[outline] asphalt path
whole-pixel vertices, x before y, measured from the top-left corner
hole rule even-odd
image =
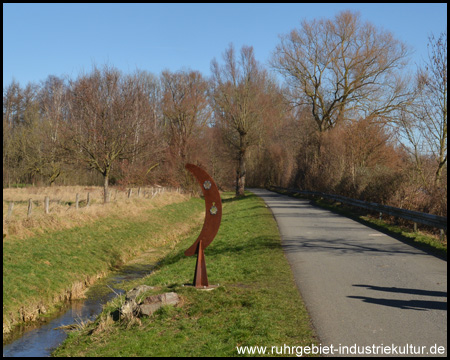
[[[396,356],[404,353],[431,356],[433,351],[445,348],[444,357],[447,353],[447,262],[353,220],[314,206],[307,200],[301,200],[260,189],[248,189],[264,200],[277,221],[285,254],[291,266],[297,286],[305,303],[323,348],[331,356],[337,356],[339,352],[364,351],[364,355],[385,355]]]

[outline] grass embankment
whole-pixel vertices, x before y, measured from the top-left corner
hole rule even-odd
[[[192,283],[196,257],[184,257],[184,252],[197,238],[200,227],[178,243],[172,252],[167,255],[152,275],[128,285],[126,291],[139,284],[156,286],[149,294],[176,291],[182,300],[182,305],[175,307],[163,307],[149,318],[142,318],[131,322],[123,320],[113,321],[111,316],[123,304],[124,296],[120,296],[107,305],[95,322],[78,331],[71,333],[65,343],[54,352],[55,356],[236,356],[236,346],[304,346],[317,342],[310,324],[309,317],[295,285],[290,268],[282,250],[276,222],[262,200],[253,195],[235,199],[229,193],[223,204],[223,214],[221,227],[215,239],[205,251],[209,283],[221,285],[212,291],[205,291],[182,286],[186,283]]]
[[[152,200],[146,199],[131,201],[126,203],[103,205],[102,217],[68,229],[53,231],[40,230],[44,233],[30,237],[10,236],[3,239],[3,332],[9,332],[15,324],[25,321],[31,321],[46,313],[63,300],[73,298],[82,297],[85,289],[99,277],[147,249],[161,247],[164,243],[173,244],[177,238],[202,222],[204,205],[202,199],[192,199],[187,202],[188,196],[167,193]],[[87,214],[75,216],[89,218],[89,212],[94,211],[98,214],[100,210],[86,209]]]

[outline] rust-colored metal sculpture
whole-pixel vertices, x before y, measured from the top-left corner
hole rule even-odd
[[[191,164],[186,164],[186,169],[191,172],[201,186],[205,201],[205,218],[202,230],[199,236],[192,246],[185,251],[185,256],[191,256],[197,253],[197,260],[194,278],[194,286],[197,288],[204,288],[209,286],[208,282],[204,252],[205,248],[210,245],[217,233],[220,226],[222,214],[222,205],[220,195],[217,187],[211,176],[198,166]]]

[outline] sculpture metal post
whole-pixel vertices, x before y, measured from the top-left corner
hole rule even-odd
[[[222,214],[222,203],[218,189],[214,181],[211,176],[198,166],[191,164],[186,164],[186,169],[191,172],[201,186],[205,201],[205,218],[202,230],[199,236],[192,246],[185,251],[185,256],[191,256],[197,253],[197,259],[193,285],[197,288],[204,288],[209,286],[206,269],[206,265],[204,253],[204,249],[212,242],[217,233],[220,226]]]

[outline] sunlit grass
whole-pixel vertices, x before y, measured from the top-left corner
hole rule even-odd
[[[137,194],[137,189],[134,189],[133,195],[129,199],[127,192],[111,188],[111,203],[103,205],[103,187],[56,186],[54,187],[30,187],[15,189],[16,188],[3,189],[3,227],[4,241],[11,241],[58,230],[69,229],[73,227],[82,226],[107,216],[135,218],[140,216],[143,211],[171,203],[184,201],[190,196],[181,194],[174,191],[166,191],[153,196],[150,191],[157,189],[142,189],[139,198]],[[44,201],[46,196],[50,197],[49,214],[45,214]],[[32,216],[28,217],[28,199],[32,199]],[[12,214],[8,218],[8,210],[10,202],[14,202]],[[75,201],[77,192],[79,196],[79,208],[76,210]],[[90,199],[90,205],[86,207],[88,192]]]
[[[193,282],[195,257],[184,257],[184,251],[194,242],[200,231],[200,227],[178,243],[159,265],[154,274],[126,285],[128,290],[140,283],[158,287],[152,293],[176,291],[182,299],[182,305],[174,308],[164,307],[150,318],[142,318],[131,327],[127,322],[117,321],[105,327],[108,317],[117,310],[123,300],[123,295],[107,306],[96,322],[83,331],[72,333],[66,342],[52,355],[61,356],[237,356],[236,346],[249,346],[253,345],[268,346],[288,344],[292,346],[310,345],[315,339],[307,312],[296,288],[290,268],[283,253],[276,223],[262,200],[252,195],[237,199],[228,194],[224,200],[222,224],[216,238],[205,251],[209,283],[221,285],[212,291],[203,291],[182,285]],[[97,331],[100,326],[103,331]]]
[[[86,222],[68,229],[45,232],[41,234],[23,238],[10,238],[3,242],[3,322],[7,329],[19,321],[36,319],[40,312],[45,312],[53,305],[66,298],[83,296],[84,289],[98,277],[149,248],[155,248],[175,242],[182,235],[202,221],[203,200],[193,198],[187,202],[187,196],[182,203],[179,198],[170,205],[170,199],[161,197],[158,204],[146,201],[134,206],[139,211],[134,214],[133,204],[121,205],[121,209],[111,210],[115,205],[109,206],[108,213],[94,221]]]

